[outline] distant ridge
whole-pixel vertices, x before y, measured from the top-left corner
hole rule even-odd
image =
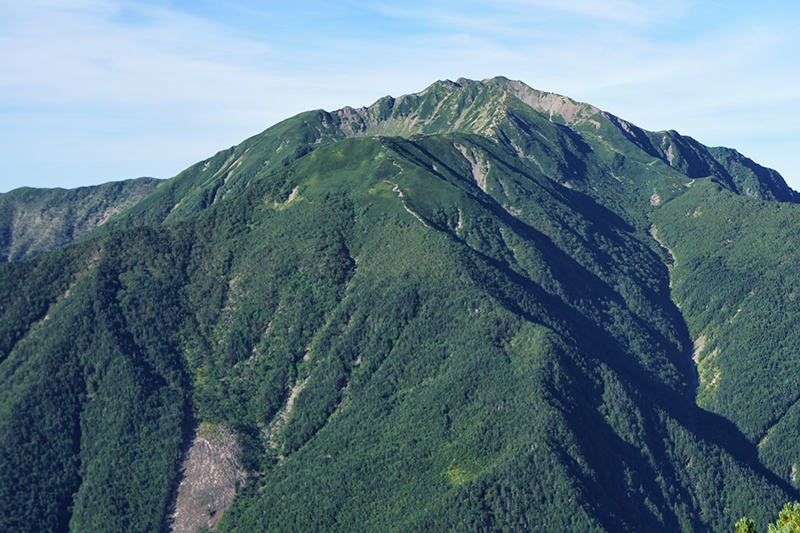
[[[154,191],[159,181],[150,177],[109,183],[103,185],[66,190],[62,189],[45,189],[21,188],[0,195],[0,262],[23,260],[61,247],[95,229],[117,214],[131,207]]]

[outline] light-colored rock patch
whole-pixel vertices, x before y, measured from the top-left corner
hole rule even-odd
[[[673,163],[675,158],[675,154],[673,150],[673,146],[671,143],[668,147],[666,154],[667,160],[670,166],[673,166]]]
[[[270,426],[262,429],[271,449],[276,450],[280,448],[279,436],[283,428],[287,422],[293,410],[294,403],[297,397],[307,385],[310,379],[310,375],[306,375],[304,379],[298,378],[292,388],[285,404],[283,408],[274,419]],[[307,362],[310,357],[310,350],[307,349],[303,359]],[[278,455],[279,460],[285,459],[283,455]]]
[[[487,191],[487,175],[491,167],[490,162],[473,150],[469,150],[464,146],[456,143],[454,146],[470,164],[473,177],[480,188],[485,192]]]
[[[239,451],[233,432],[222,426],[204,423],[199,426],[188,451],[183,466],[182,479],[179,486],[175,508],[168,521],[168,531],[175,533],[195,533],[203,529],[213,530],[225,512],[230,508],[238,487],[244,484],[246,480],[245,473],[238,463],[237,458]]]
[[[654,189],[654,191],[652,195],[651,194],[650,201],[651,205],[655,206],[659,206],[661,205],[661,201],[660,197]]]
[[[700,360],[700,356],[705,347],[707,339],[707,336],[704,334],[697,338],[694,343],[693,361],[698,364]]]

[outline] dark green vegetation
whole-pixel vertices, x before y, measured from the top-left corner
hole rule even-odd
[[[773,524],[769,524],[767,529],[768,533],[795,533],[800,530],[800,503],[795,502],[792,504],[786,504],[779,514],[778,520]],[[751,519],[745,517],[736,522],[736,533],[757,533],[755,522]]]
[[[650,133],[586,105],[500,78],[483,82],[439,82],[418,95],[381,100],[369,108],[302,113],[182,173],[75,245],[0,269],[0,530],[158,531],[165,522],[177,482],[182,446],[198,422],[226,425],[236,431],[249,478],[219,525],[220,531],[731,531],[741,515],[765,522],[783,502],[797,498],[796,465],[800,463],[798,349],[800,205],[781,177],[728,149],[711,149],[674,132]]]
[[[23,260],[64,246],[95,229],[116,215],[128,209],[153,192],[160,181],[150,178],[138,179],[107,183],[99,186],[78,188],[69,190],[21,188],[0,195],[0,262]]]

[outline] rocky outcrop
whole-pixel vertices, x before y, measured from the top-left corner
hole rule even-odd
[[[239,453],[234,434],[229,430],[221,426],[203,423],[198,429],[191,443],[184,462],[181,482],[179,486],[174,511],[168,521],[168,531],[175,533],[193,533],[204,530],[213,530],[225,511],[229,509],[238,488],[245,483],[246,475],[236,459]]]

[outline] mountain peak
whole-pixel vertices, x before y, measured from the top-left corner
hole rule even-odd
[[[648,132],[588,105],[501,77],[484,80],[439,81],[417,94],[382,98],[369,107],[301,113],[160,183],[141,201],[67,248],[0,266],[0,531],[192,531],[219,527],[219,531],[578,531],[727,532],[742,514],[757,517],[800,497],[797,394],[800,336],[800,252],[797,247],[800,206],[780,202],[782,180],[731,150],[710,148],[674,132]],[[126,196],[112,187],[98,195],[68,194],[60,233],[74,236],[78,221],[106,218]],[[0,221],[43,233],[24,190],[11,209],[0,209]]]
[[[499,76],[477,82],[460,78],[458,83],[476,83],[488,87],[500,89],[510,96],[514,96],[538,112],[548,115],[551,119],[555,116],[560,117],[569,125],[586,119],[601,112],[598,108],[585,103],[579,102],[568,97],[555,93],[538,90],[531,87],[519,80],[511,80],[503,76]]]
[[[497,144],[551,179],[563,185],[578,188],[590,196],[604,188],[603,181],[619,174],[618,165],[636,164],[641,169],[629,175],[631,180],[645,189],[644,198],[648,200],[661,185],[650,185],[651,178],[664,183],[665,190],[658,197],[669,198],[676,190],[672,184],[710,176],[735,193],[748,194],[770,200],[795,201],[797,196],[777,173],[729,155],[723,150],[711,150],[697,142],[677,134],[648,132],[596,107],[559,94],[537,90],[520,81],[499,76],[482,80],[463,79],[436,81],[420,92],[396,97],[386,96],[365,107],[346,107],[330,112],[322,110],[309,111],[287,119],[263,132],[184,171],[159,191],[158,195],[138,208],[149,221],[154,217],[169,223],[180,220],[224,198],[231,198],[247,189],[254,180],[289,165],[320,147],[346,139],[370,137],[400,137],[411,139],[421,136],[452,135],[477,135]],[[158,211],[147,207],[153,202],[161,203]],[[613,178],[615,188],[622,182]]]

